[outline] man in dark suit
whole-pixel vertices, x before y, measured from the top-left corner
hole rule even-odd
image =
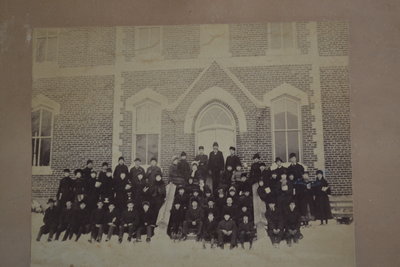
[[[209,159],[208,166],[212,180],[213,191],[215,191],[218,187],[220,182],[220,178],[221,174],[224,169],[224,159],[223,154],[220,150],[219,152],[219,147],[217,142],[213,142],[213,150],[209,155]]]
[[[236,169],[237,166],[242,166],[241,162],[239,158],[235,153],[236,152],[236,148],[232,146],[229,149],[231,154],[226,158],[226,162],[225,166],[232,166],[233,169]]]

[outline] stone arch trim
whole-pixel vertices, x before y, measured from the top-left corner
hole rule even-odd
[[[269,92],[265,93],[263,98],[265,106],[269,107],[273,106],[272,105],[273,100],[281,96],[287,95],[295,98],[299,100],[301,106],[309,105],[309,101],[307,93],[289,84],[285,83],[283,83]]]
[[[32,98],[32,109],[35,109],[40,107],[44,107],[51,110],[54,115],[58,115],[60,112],[60,104],[57,102],[47,97],[42,94],[39,94]]]
[[[247,123],[246,119],[245,114],[242,107],[235,97],[234,97],[226,91],[219,87],[211,87],[200,94],[196,98],[191,104],[186,114],[184,122],[184,133],[189,134],[193,133],[195,119],[199,111],[201,111],[207,103],[211,103],[213,100],[224,103],[231,107],[238,120],[238,127],[240,132],[247,132]]]
[[[161,105],[161,109],[163,109],[167,106],[168,102],[167,98],[164,96],[160,94],[149,88],[145,88],[134,95],[130,97],[126,100],[126,110],[134,111],[132,110],[139,104],[147,100],[151,100]]]

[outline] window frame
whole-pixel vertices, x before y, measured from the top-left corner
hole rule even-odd
[[[277,155],[276,154],[275,132],[284,132],[285,134],[286,159],[281,159],[287,162],[289,161],[289,155],[294,151],[289,151],[288,144],[288,132],[298,132],[298,140],[299,152],[297,156],[298,161],[301,161],[303,158],[303,143],[302,128],[303,126],[302,121],[301,100],[295,97],[285,94],[277,97],[271,100],[271,122],[272,144],[272,150],[273,158],[275,159]],[[287,106],[286,99],[297,102],[298,125],[298,129],[288,129],[287,123],[287,115],[288,111]],[[275,129],[275,113],[274,106],[276,102],[283,99],[285,100],[285,129]]]
[[[137,143],[137,135],[145,135],[146,137],[146,158],[144,159],[141,158],[142,162],[142,166],[146,169],[150,166],[150,162],[147,162],[148,154],[148,135],[154,134],[158,134],[158,154],[157,161],[159,166],[161,163],[161,136],[162,110],[158,103],[155,101],[151,99],[147,99],[143,102],[139,103],[135,105],[133,109],[132,116],[133,121],[132,126],[132,161],[137,157],[137,147],[136,149]],[[159,118],[160,118],[157,129],[157,132],[149,132],[137,131],[137,112],[138,108],[147,104],[148,103],[152,103],[150,104],[157,108],[157,113],[159,113]],[[156,112],[155,110],[153,113]]]
[[[59,29],[57,28],[39,28],[35,30],[35,39],[34,58],[34,62],[38,64],[49,63],[56,63],[58,62],[59,44]],[[48,39],[52,37],[56,37],[57,42],[56,43],[55,59],[53,60],[48,60]],[[37,55],[38,43],[38,39],[43,39],[41,38],[46,39],[45,46],[45,56],[43,61],[38,61]],[[41,31],[46,31],[46,32],[45,36],[40,36],[39,32]],[[49,34],[50,31],[55,32],[57,32],[54,34]]]
[[[31,163],[33,174],[39,174],[37,175],[43,174],[41,175],[51,174],[52,172],[51,165],[52,167],[52,152],[53,148],[54,130],[54,120],[55,114],[54,110],[44,106],[39,106],[31,110],[31,114],[36,111],[40,111],[39,120],[39,135],[35,136],[31,136],[32,141],[33,140],[39,140],[38,145],[39,146],[36,150],[37,152],[37,156],[36,160],[38,164],[39,165],[33,165],[35,164]],[[41,140],[41,139],[47,138],[46,139],[50,138],[49,164],[50,165],[40,165]],[[51,113],[51,125],[50,136],[41,136],[42,126],[42,118],[43,110],[45,110]],[[32,151],[31,155],[33,158],[34,154],[34,151]]]
[[[163,55],[163,27],[154,25],[155,26],[141,26],[135,27],[135,56],[141,58],[156,58],[160,57],[160,59]],[[153,53],[143,52],[141,52],[146,50],[146,48],[142,48],[138,45],[140,44],[139,33],[140,30],[146,29],[151,31],[152,28],[158,28],[159,30],[160,46],[159,51]]]
[[[298,47],[296,22],[272,22],[267,24],[267,29],[268,43],[267,54],[272,55],[296,55],[300,54],[300,51]],[[289,48],[284,48],[283,45],[283,28],[284,24],[290,24],[292,28],[292,35],[293,47]],[[272,34],[271,25],[273,24],[279,24],[280,26],[280,44],[281,42],[280,48],[271,48],[271,44]]]

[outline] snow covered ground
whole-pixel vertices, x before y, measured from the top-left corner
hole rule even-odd
[[[170,240],[163,229],[156,229],[156,233],[151,242],[131,243],[126,242],[126,235],[122,244],[118,244],[116,235],[110,242],[94,243],[88,243],[88,236],[82,236],[78,242],[70,241],[61,242],[57,241],[47,243],[47,236],[43,236],[40,242],[34,241],[42,222],[43,215],[32,213],[32,231],[31,258],[32,266],[66,266],[70,267],[85,266],[153,266],[171,266],[175,267],[184,266],[205,266],[209,267],[216,266],[250,266],[254,267],[263,266],[305,266],[309,267],[314,266],[336,266],[340,267],[355,266],[354,255],[355,251],[354,242],[354,224],[348,225],[339,225],[332,219],[329,225],[320,226],[316,221],[311,228],[301,230],[305,238],[290,248],[283,241],[279,248],[273,248],[269,240],[265,235],[255,242],[252,250],[248,250],[248,243],[246,249],[236,248],[230,251],[227,245],[223,251],[219,248],[211,249],[203,249],[201,244],[191,240],[175,243]]]

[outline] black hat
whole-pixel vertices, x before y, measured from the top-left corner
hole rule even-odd
[[[99,203],[104,203],[100,198],[96,203],[98,204]]]
[[[260,159],[260,157],[259,153],[257,153],[253,155],[253,159],[257,159],[256,158]]]
[[[235,187],[233,186],[231,186],[228,191],[230,192],[231,191],[235,191],[236,192],[237,191]]]
[[[247,173],[243,172],[242,174],[241,172],[241,177],[246,177],[247,179]]]
[[[193,161],[191,165],[193,166],[194,165],[198,166],[198,164],[195,160],[194,163]]]
[[[93,163],[93,161],[89,159],[89,161],[88,159],[86,165],[87,163],[87,165],[91,163]]]
[[[146,205],[150,206],[150,203],[147,201],[143,201],[142,204],[142,206]]]
[[[125,160],[123,156],[120,156],[118,159],[118,161],[123,160]]]
[[[285,169],[283,169],[281,175],[283,174],[287,175],[287,170]]]
[[[55,203],[55,200],[51,198],[49,198],[47,202],[47,204],[51,203]]]
[[[103,162],[102,165],[102,167],[107,166],[108,166],[108,163],[107,162]]]
[[[198,148],[199,150],[202,149],[204,150],[204,146],[199,146]]]
[[[262,166],[266,167],[266,165],[263,161],[261,164],[260,162],[260,166]]]
[[[207,198],[207,204],[210,200],[211,201],[215,202],[215,199],[212,197],[208,197],[210,198]]]
[[[138,161],[141,162],[141,159],[140,158],[136,158],[135,157],[134,162]]]
[[[235,152],[236,148],[232,146],[228,149],[230,150],[234,150]]]
[[[70,173],[70,169],[64,169],[63,172],[65,172]]]
[[[82,175],[82,170],[80,169],[76,169],[74,172],[75,175],[77,175],[77,173],[81,173]]]
[[[86,205],[86,202],[83,200],[79,202],[79,205],[84,204]]]
[[[275,163],[279,161],[282,162],[284,161],[279,157],[276,157],[275,159]]]
[[[186,152],[182,151],[180,155],[182,156],[180,157],[185,156],[186,156]]]
[[[193,199],[189,202],[192,204],[194,202],[198,203],[198,200],[197,199]]]
[[[290,153],[289,158],[296,157],[296,154],[294,153]]]
[[[112,172],[112,169],[111,168],[107,168],[106,172]]]
[[[323,175],[323,171],[321,170],[317,170],[316,173],[316,175],[320,174]]]
[[[92,169],[91,172],[92,173],[98,174],[97,173],[96,171]]]
[[[217,146],[218,147],[219,146],[217,142],[214,142],[213,145],[213,147]]]
[[[134,204],[134,201],[133,200],[129,200],[128,199],[127,204],[132,204],[130,203]]]
[[[195,193],[193,192],[198,192],[198,194],[200,190],[198,189],[200,188],[193,188],[192,192]]]
[[[173,205],[180,204],[178,205],[182,205],[181,201],[177,200],[174,200]]]
[[[185,187],[183,185],[179,185],[177,188],[177,190],[184,189],[185,191]]]
[[[271,175],[276,174],[278,174],[276,170],[272,170],[271,173]]]
[[[157,158],[155,157],[153,157],[149,160],[152,161],[156,161],[157,163]]]

